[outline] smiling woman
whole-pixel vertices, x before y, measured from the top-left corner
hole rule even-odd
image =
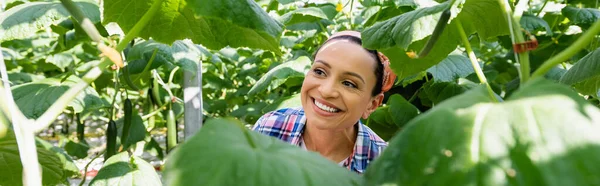
[[[302,107],[281,109],[265,114],[258,121],[252,129],[261,133],[278,138],[284,141],[301,147],[307,150],[317,152],[326,158],[340,165],[358,173],[364,173],[369,163],[381,153],[387,144],[369,128],[360,122],[361,117],[366,119],[381,103],[384,97],[383,93],[390,89],[396,77],[389,67],[389,60],[382,54],[376,51],[363,48],[359,32],[353,31],[344,31],[335,34],[322,45],[317,51],[311,68],[302,85],[301,95]]]

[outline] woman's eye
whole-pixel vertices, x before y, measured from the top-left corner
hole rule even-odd
[[[357,88],[357,86],[351,82],[347,81],[342,82],[342,84],[344,84],[342,85],[353,88]]]
[[[313,72],[318,75],[321,76],[325,75],[325,72],[320,69],[314,69]]]

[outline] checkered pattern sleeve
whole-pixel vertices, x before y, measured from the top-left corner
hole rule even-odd
[[[303,110],[300,108],[287,108],[270,112],[262,116],[255,124],[252,129],[253,130],[266,135],[274,137],[295,145],[298,145],[301,134],[304,128],[304,124],[306,120],[304,116]]]

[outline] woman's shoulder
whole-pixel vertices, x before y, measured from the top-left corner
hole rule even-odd
[[[285,137],[281,135],[300,135],[295,133],[300,133],[306,120],[303,109],[300,107],[295,108],[287,108],[275,110],[267,113],[260,117],[255,124],[252,129],[252,130],[275,137],[283,138]]]
[[[367,126],[361,123],[361,127],[363,127],[366,137],[368,136],[369,142],[372,148],[377,151],[380,152],[388,146],[388,143],[385,141],[380,137],[371,129]]]

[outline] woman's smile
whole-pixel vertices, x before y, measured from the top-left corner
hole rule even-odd
[[[326,117],[330,117],[338,115],[342,112],[342,110],[335,106],[333,106],[333,105],[323,101],[320,101],[314,98],[312,98],[313,105],[312,103],[313,109],[314,110],[320,115]]]

